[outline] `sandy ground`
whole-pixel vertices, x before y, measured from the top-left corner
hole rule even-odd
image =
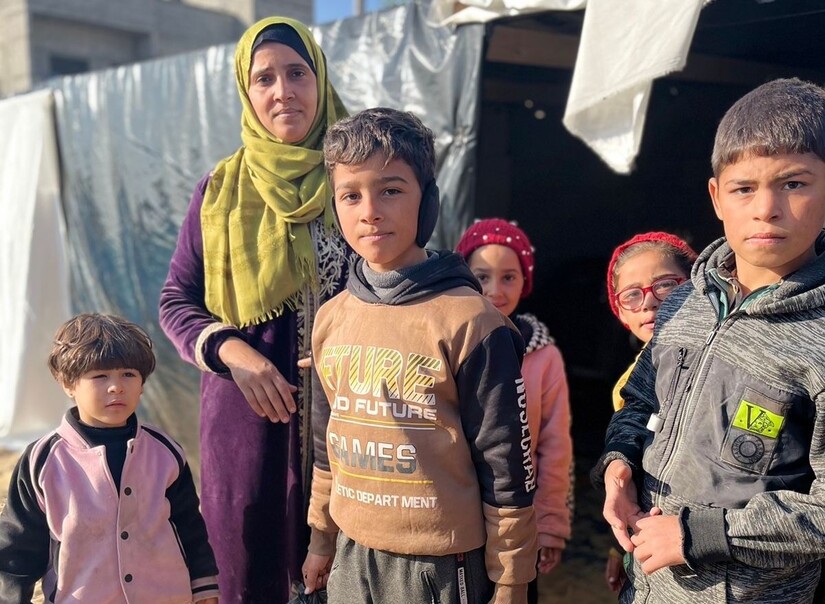
[[[617,595],[609,591],[604,580],[604,571],[607,553],[612,542],[612,537],[608,532],[608,528],[601,515],[602,500],[599,493],[591,487],[587,473],[595,460],[578,456],[575,488],[576,496],[576,504],[573,527],[573,535],[563,555],[562,563],[548,575],[539,577],[539,604],[614,604],[617,600]]]
[[[548,575],[539,577],[540,604],[608,604],[616,602],[616,597],[608,591],[603,578],[605,556],[610,544],[610,538],[600,516],[600,503],[597,493],[592,489],[587,481],[586,473],[593,460],[577,459],[576,510],[572,539],[565,551],[561,565]],[[4,505],[10,476],[20,452],[0,451],[0,501]],[[43,604],[43,598],[37,589],[34,604]]]

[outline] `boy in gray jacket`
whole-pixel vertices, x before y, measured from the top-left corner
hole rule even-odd
[[[689,602],[693,604],[735,602],[810,603],[813,597],[825,551],[825,254],[825,103],[825,89],[795,79],[771,81],[742,97],[723,117],[716,134],[709,191],[717,217],[722,221],[725,235],[702,252],[692,270],[691,280],[671,294],[658,312],[654,340],[644,351],[622,394],[627,406],[615,415],[608,428],[605,452],[593,472],[594,481],[606,487],[604,514],[621,545],[635,556],[621,602]]]

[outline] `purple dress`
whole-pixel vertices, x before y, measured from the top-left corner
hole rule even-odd
[[[306,288],[295,311],[285,309],[282,315],[268,322],[241,329],[223,324],[205,309],[203,246],[200,216],[208,175],[198,182],[183,223],[160,299],[160,324],[183,359],[202,369],[200,423],[202,511],[217,560],[222,603],[286,603],[291,581],[299,579],[308,541],[306,518],[311,468],[310,382],[295,365],[310,349],[311,323],[318,306],[343,287],[348,249],[339,235],[324,230],[321,218],[309,224],[316,250],[320,286],[316,292]],[[274,423],[255,414],[215,352],[228,337],[240,337],[273,362],[288,382],[300,387],[296,397],[299,411],[288,424]]]

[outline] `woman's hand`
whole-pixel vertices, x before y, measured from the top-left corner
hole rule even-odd
[[[220,359],[229,369],[234,380],[254,412],[261,417],[266,417],[272,422],[288,423],[291,416],[297,409],[292,393],[297,392],[297,387],[289,384],[272,362],[239,338],[228,338],[221,346],[217,353]]]

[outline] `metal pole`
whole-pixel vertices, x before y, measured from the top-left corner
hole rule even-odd
[[[353,12],[355,16],[363,15],[364,11],[364,0],[353,0]]]

